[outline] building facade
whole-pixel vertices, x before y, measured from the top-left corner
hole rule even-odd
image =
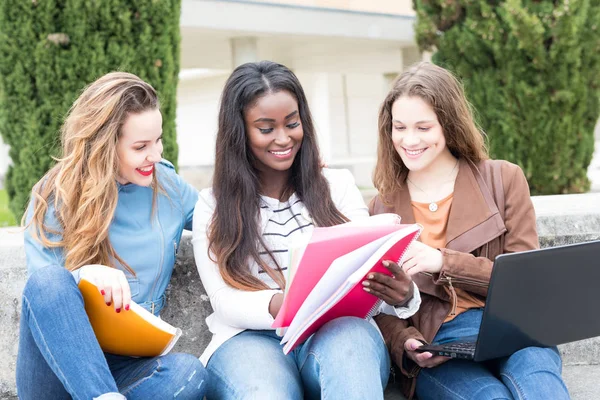
[[[412,3],[407,0],[354,1],[350,0],[281,0],[277,1],[199,0],[183,0],[181,22],[182,46],[182,68],[178,93],[178,108],[177,125],[181,173],[199,188],[208,185],[214,159],[214,143],[217,127],[217,116],[220,93],[228,76],[235,67],[245,62],[267,59],[285,64],[296,73],[305,90],[316,125],[323,158],[330,166],[351,168],[360,187],[372,187],[371,176],[376,154],[378,109],[394,77],[407,66],[421,59],[414,40]]]
[[[349,167],[355,175],[359,186],[370,187],[377,142],[377,112],[393,78],[408,65],[420,59],[415,43],[413,30],[414,16],[411,0],[182,0],[181,29],[181,69],[178,93],[177,128],[180,172],[196,187],[209,186],[213,163],[219,98],[226,79],[233,69],[244,62],[268,59],[286,65],[296,73],[304,87],[315,122],[324,160],[333,167]],[[0,177],[5,173],[9,160],[6,147],[0,143]]]

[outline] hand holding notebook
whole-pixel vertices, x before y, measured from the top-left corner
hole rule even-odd
[[[407,305],[414,296],[414,285],[411,277],[397,264],[396,260],[385,260],[381,262],[388,270],[390,274],[386,274],[368,273],[362,283],[364,290],[374,295],[392,307],[401,307]]]
[[[134,302],[130,302],[130,310],[126,312],[116,313],[112,307],[106,305],[104,298],[94,284],[83,277],[78,284],[85,303],[85,309],[97,339],[103,351],[113,354],[146,357],[164,355],[170,351],[181,335],[181,330],[170,325]]]
[[[382,261],[387,260],[400,261],[403,254],[412,241],[418,237],[421,229],[420,225],[400,225],[397,215],[393,220],[379,216],[371,221],[365,220],[359,224],[351,223],[325,228],[315,228],[308,243],[305,247],[294,273],[290,273],[293,279],[288,285],[283,305],[273,325],[275,328],[288,327],[282,340],[286,354],[330,320],[344,316],[368,317],[378,309],[381,302],[377,297],[364,291],[361,283],[369,272],[378,272],[391,275],[388,269],[383,266]]]

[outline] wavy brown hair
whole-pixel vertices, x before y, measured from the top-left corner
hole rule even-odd
[[[133,74],[121,72],[114,72],[105,75],[86,87],[70,109],[61,130],[62,156],[56,159],[57,162],[33,188],[31,201],[32,213],[27,227],[31,226],[33,235],[48,248],[63,247],[65,256],[65,268],[75,270],[87,264],[101,264],[114,267],[115,260],[131,273],[135,274],[113,249],[108,234],[118,201],[118,188],[117,184],[118,170],[117,144],[121,133],[121,128],[130,114],[136,114],[159,108],[157,93],[150,85]],[[50,227],[44,223],[49,207],[53,203],[55,215],[61,227]],[[155,174],[152,184],[155,204],[159,186]],[[48,239],[48,234],[61,234],[62,238],[59,242]]]
[[[378,124],[379,131],[378,150],[378,156],[373,178],[374,184],[384,201],[390,201],[389,197],[399,188],[405,180],[409,170],[403,163],[392,142],[392,107],[397,99],[404,96],[420,98],[432,107],[442,128],[447,146],[453,156],[459,159],[463,158],[473,163],[489,158],[483,133],[474,121],[472,108],[466,98],[462,85],[452,73],[445,69],[427,62],[420,62],[412,66],[395,80],[391,89],[380,108]]]
[[[259,98],[271,93],[286,91],[296,99],[304,135],[300,148],[291,167],[290,178],[284,191],[288,194],[295,192],[307,208],[316,226],[329,226],[348,221],[333,203],[328,182],[322,174],[316,134],[304,92],[296,76],[285,66],[269,61],[247,63],[236,68],[226,82],[221,101],[219,112],[215,167],[213,179],[213,193],[217,204],[209,230],[209,254],[217,264],[224,281],[233,288],[250,291],[268,289],[267,285],[251,273],[247,263],[253,259],[281,288],[285,287],[285,278],[271,251],[265,244],[259,231],[261,187],[253,153],[250,149],[244,121],[244,112],[255,104]],[[259,248],[265,249],[277,268],[271,268],[261,259]]]

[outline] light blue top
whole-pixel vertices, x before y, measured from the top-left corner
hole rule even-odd
[[[139,186],[134,184],[118,185],[118,202],[113,220],[109,229],[109,237],[114,250],[136,273],[135,277],[120,267],[125,272],[131,288],[132,300],[157,315],[164,305],[164,294],[171,277],[177,252],[183,229],[192,230],[192,224],[194,207],[198,199],[198,191],[178,176],[171,162],[164,160],[156,164],[156,177],[167,195],[158,193],[156,212],[152,215],[152,188]],[[28,274],[32,273],[38,269],[52,264],[64,267],[64,253],[62,248],[46,248],[30,234],[31,226],[24,235]],[[53,203],[49,201],[49,208],[45,218],[46,225],[61,231],[54,210]],[[60,235],[47,235],[52,242],[60,240]],[[27,222],[32,218],[32,206],[28,210]],[[73,275],[79,282],[79,272],[74,270]]]

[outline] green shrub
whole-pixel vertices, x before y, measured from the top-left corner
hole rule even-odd
[[[13,216],[8,207],[8,198],[6,190],[0,190],[0,227],[14,226],[17,225],[15,220]]]
[[[131,72],[152,84],[159,91],[163,116],[164,157],[176,163],[178,154],[175,127],[176,91],[178,79],[180,45],[179,22],[181,0],[5,0],[0,2],[0,132],[5,142],[11,147],[10,153],[13,163],[7,174],[5,183],[10,199],[10,208],[17,217],[22,216],[31,188],[54,163],[52,157],[57,156],[60,147],[59,128],[67,111],[84,86],[106,73],[115,70]]]
[[[454,72],[463,80],[468,97],[477,111],[479,123],[487,133],[492,157],[506,159],[519,164],[524,169],[533,194],[550,194],[588,191],[589,187],[586,172],[592,157],[594,143],[593,130],[600,113],[600,0],[413,0],[418,17],[416,27],[417,40],[421,50],[434,50],[433,62]]]

